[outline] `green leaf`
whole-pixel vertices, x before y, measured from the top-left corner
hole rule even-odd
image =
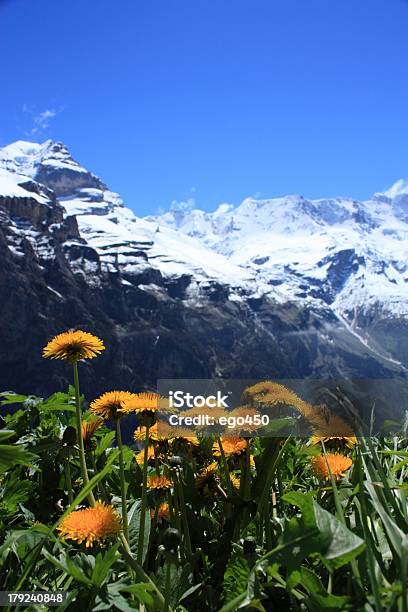
[[[15,432],[16,431],[3,429],[4,430],[0,430],[0,443],[8,439],[14,435],[15,435]]]
[[[26,450],[24,446],[20,444],[8,445],[0,444],[0,473],[7,471],[8,469],[17,465],[23,465],[28,466],[32,464],[38,457],[34,454]]]
[[[245,599],[246,597],[246,593],[242,593],[224,605],[222,607],[219,611],[220,612],[236,612],[237,610]]]
[[[129,601],[123,597],[117,588],[117,585],[113,583],[108,585],[104,589],[99,591],[92,609],[94,612],[107,610],[110,612],[118,609],[121,612],[135,612],[135,607],[131,606]]]
[[[129,546],[132,553],[137,554],[140,526],[141,504],[141,500],[136,500],[128,512],[129,536]],[[145,526],[143,548],[143,562],[148,550],[151,522],[150,512],[148,508],[145,515]]]
[[[151,594],[151,593],[154,588],[151,584],[147,583],[140,582],[129,586],[123,586],[123,587],[119,585],[118,590],[122,592],[127,592],[134,595],[140,603],[150,606],[154,605],[154,599]],[[110,591],[113,585],[109,585]]]
[[[58,569],[67,574],[69,573],[65,563],[61,561],[47,550],[43,547],[42,554],[43,556]]]
[[[4,405],[22,403],[26,401],[30,397],[23,395],[19,395],[19,394],[3,392],[4,393],[0,393],[0,401],[0,405]]]
[[[283,541],[285,543],[300,537],[303,532],[314,527],[318,528],[318,535],[304,542],[282,556],[283,560],[290,570],[294,570],[301,560],[313,553],[319,553],[326,566],[330,569],[335,569],[347,563],[361,553],[365,546],[364,541],[348,529],[342,522],[329,512],[322,508],[310,495],[297,492],[289,492],[282,497],[284,501],[300,508],[302,512],[302,521],[299,522],[296,518],[290,520],[285,527]]]
[[[315,513],[313,505],[313,497],[308,493],[303,493],[296,491],[292,491],[287,493],[282,496],[282,500],[287,503],[293,505],[301,509],[302,515],[302,520],[305,528],[312,528],[316,527],[316,522]]]
[[[284,548],[276,554],[276,558],[287,567],[290,573],[297,569],[302,561],[311,555],[319,553],[322,549],[323,544],[322,540],[322,536],[316,528],[306,528],[302,520],[294,517],[286,523],[283,534],[281,544]]]
[[[246,594],[247,586],[251,570],[247,560],[241,552],[237,551],[233,551],[231,555],[224,575],[223,588],[223,600],[225,603],[229,603],[242,593]]]
[[[13,472],[10,477],[6,482],[1,498],[1,503],[3,510],[10,512],[15,512],[19,504],[24,502],[29,498],[29,494],[33,487],[33,483],[29,480],[21,481]]]
[[[117,558],[117,551],[120,544],[121,543],[117,543],[104,554],[100,553],[99,552],[95,559],[95,566],[94,566],[91,578],[93,584],[97,587],[101,587],[108,575],[110,569],[115,562]]]
[[[350,598],[346,596],[338,596],[328,593],[324,587],[319,577],[311,570],[302,565],[299,572],[300,576],[299,584],[308,592],[310,598],[305,600],[308,605],[308,608],[314,612],[329,610],[334,612],[336,610],[340,611],[348,609],[351,602]]]
[[[53,411],[61,412],[64,411],[73,412],[73,414],[76,410],[75,406],[74,406],[70,404],[64,404],[58,405],[60,404],[54,404],[56,405],[51,405],[46,407],[46,411],[52,412]],[[43,406],[41,406],[41,409],[43,409]]]
[[[101,437],[98,445],[95,452],[97,458],[99,458],[111,445],[115,437],[115,431],[111,431],[102,437]]]
[[[66,556],[65,561],[68,572],[76,581],[84,584],[89,587],[92,586],[92,582],[90,578],[82,571],[75,561],[68,556]]]
[[[317,526],[321,534],[330,539],[329,544],[326,549],[322,551],[321,557],[325,565],[330,569],[336,569],[348,563],[362,552],[366,546],[364,541],[358,536],[349,530],[345,525],[329,512],[322,508],[314,501],[314,507]]]

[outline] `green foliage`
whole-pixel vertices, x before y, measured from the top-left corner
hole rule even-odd
[[[137,549],[139,537],[141,513],[141,500],[136,500],[128,513],[129,535],[129,544],[131,551],[135,554],[137,553]],[[148,549],[151,524],[150,512],[147,512],[145,516],[145,524],[143,548],[143,561],[145,560]]]
[[[70,388],[67,393],[56,393],[47,399],[8,393],[0,394],[2,425],[0,432],[0,589],[5,590],[67,590],[71,594],[61,610],[116,610],[127,612],[143,607],[149,612],[163,609],[167,585],[169,605],[174,612],[255,610],[366,611],[408,611],[408,514],[407,510],[408,454],[407,439],[392,438],[360,439],[355,450],[344,450],[353,458],[353,467],[346,477],[322,483],[315,478],[309,460],[322,449],[295,438],[265,437],[251,440],[253,462],[246,473],[246,491],[230,488],[221,462],[214,479],[199,490],[196,476],[213,461],[211,438],[203,439],[198,447],[178,445],[177,453],[181,458],[177,473],[170,463],[171,451],[164,445],[160,459],[148,466],[149,474],[159,471],[180,484],[168,492],[149,491],[145,527],[142,568],[135,561],[140,527],[141,471],[134,459],[136,445],[124,446],[124,466],[128,500],[129,546],[120,538],[103,541],[91,547],[58,537],[57,525],[71,512],[86,505],[89,493],[121,510],[118,451],[114,432],[103,426],[95,434],[87,455],[90,483],[83,482],[75,439],[64,442],[64,431],[75,426],[74,390]],[[161,549],[162,537],[169,524],[181,532],[180,546],[172,552]],[[240,478],[246,462],[232,456],[228,460],[229,473]],[[155,516],[154,510],[162,502],[170,503],[171,515],[166,518]],[[85,398],[80,399],[84,417],[88,417]],[[283,437],[286,420],[276,423]],[[250,535],[255,546],[243,548]]]

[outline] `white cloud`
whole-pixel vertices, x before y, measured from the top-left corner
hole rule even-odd
[[[27,136],[39,136],[43,132],[49,128],[50,122],[56,115],[60,113],[62,109],[58,110],[54,108],[50,108],[36,114],[28,105],[24,104],[22,108],[23,112],[27,114],[32,115],[32,126],[29,130],[25,132]]]
[[[196,192],[196,187],[193,186],[189,189],[186,197],[182,200],[172,200],[170,210],[175,211],[190,211],[196,208],[196,200],[194,195]]]

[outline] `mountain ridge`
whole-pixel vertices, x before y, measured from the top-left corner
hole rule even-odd
[[[285,376],[336,375],[405,376],[408,358],[398,339],[406,330],[406,270],[401,248],[408,226],[405,220],[405,194],[374,196],[375,211],[367,211],[367,205],[351,199],[324,200],[324,211],[317,210],[316,202],[297,196],[274,199],[277,214],[270,220],[270,200],[257,201],[248,197],[239,207],[220,205],[214,213],[173,211],[154,217],[138,218],[103,181],[76,162],[64,144],[50,141],[40,144],[19,142],[0,150],[0,243],[5,264],[0,274],[3,320],[9,321],[15,338],[23,338],[30,304],[15,284],[16,277],[37,306],[29,316],[43,340],[67,326],[87,326],[110,338],[120,357],[118,364],[107,359],[105,377],[110,372],[117,383],[126,382],[129,387],[141,386],[143,379],[151,385],[156,377],[233,376]],[[17,362],[26,358],[4,328],[2,341],[11,349],[12,358],[4,357],[0,370],[12,380]],[[37,359],[28,378],[41,387],[47,366]],[[134,354],[142,345],[151,357],[146,360]],[[84,384],[95,387],[104,382],[92,383],[92,365]],[[15,305],[19,299],[25,310],[17,318]],[[386,259],[383,252],[391,244],[394,250]],[[396,207],[396,213],[385,215],[388,206]],[[364,308],[352,311],[363,297]],[[168,353],[158,354],[164,344]]]

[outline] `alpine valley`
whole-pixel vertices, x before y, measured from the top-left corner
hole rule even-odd
[[[408,183],[401,182],[363,202],[348,198],[309,200],[295,195],[265,200],[249,198],[236,207],[223,203],[212,213],[178,207],[156,217],[139,218],[99,178],[76,162],[64,144],[48,140],[41,144],[18,141],[0,150],[0,390],[12,389],[19,392],[50,393],[70,381],[71,371],[64,365],[44,361],[38,349],[55,334],[70,328],[85,329],[104,339],[108,350],[97,360],[81,365],[82,388],[91,398],[104,390],[154,388],[158,378],[205,378],[216,377],[253,379],[276,378],[407,378],[408,367]]]

